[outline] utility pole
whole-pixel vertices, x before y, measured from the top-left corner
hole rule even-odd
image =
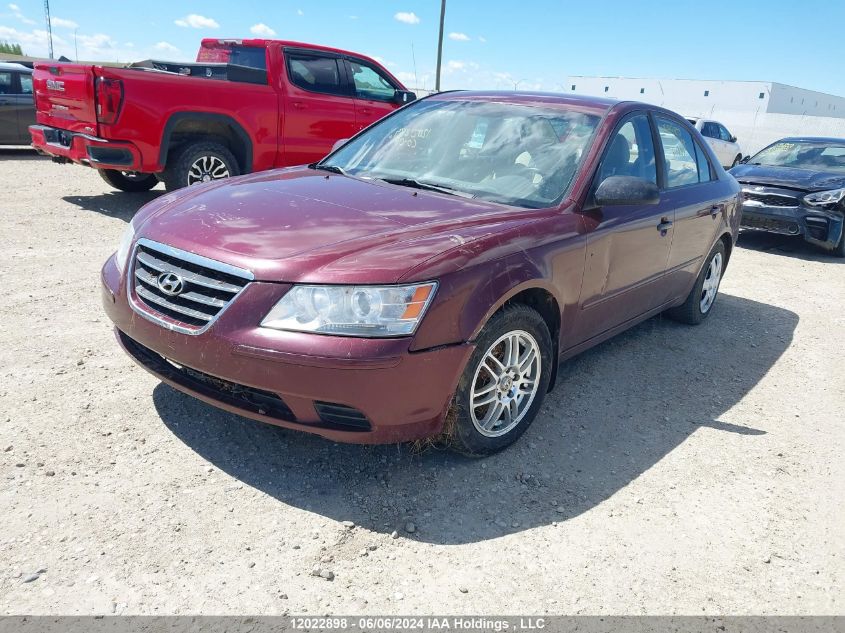
[[[77,34],[78,28],[74,28],[74,38],[75,56],[75,60],[77,63],[79,62],[78,53]]]
[[[435,91],[439,93],[441,86],[441,75],[442,55],[444,28],[446,4],[446,0],[441,0],[441,8],[440,17],[439,34],[437,60],[436,71],[436,82]]]
[[[53,46],[52,33],[50,13],[49,4],[49,0],[45,0],[44,3],[45,16],[47,33],[48,37],[48,42],[49,58],[54,59]]]

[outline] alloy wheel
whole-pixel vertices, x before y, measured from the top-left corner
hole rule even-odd
[[[509,432],[519,424],[530,408],[540,386],[541,360],[540,348],[533,335],[521,330],[506,333],[495,341],[485,353],[474,374],[470,397],[470,413],[473,424],[478,432],[487,437],[499,437]]]
[[[216,156],[205,155],[198,158],[192,163],[188,173],[188,185],[191,185],[229,177],[230,173],[228,168],[224,161]]]
[[[699,306],[702,314],[706,314],[711,307],[717,294],[722,272],[722,254],[718,251],[710,261],[704,281],[702,286],[700,302]]]

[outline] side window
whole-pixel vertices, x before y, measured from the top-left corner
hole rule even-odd
[[[732,136],[728,130],[723,126],[719,124],[719,128],[721,139],[721,140],[729,142],[731,142]]]
[[[0,72],[0,94],[12,94],[12,76],[11,72]]]
[[[705,151],[699,144],[698,142],[694,141],[698,171],[698,178],[699,182],[708,182],[712,180],[712,172],[710,164]]]
[[[21,94],[29,95],[33,94],[33,86],[32,75],[28,73],[22,73],[19,75],[20,83],[20,90]]]
[[[347,96],[337,59],[329,57],[290,54],[286,55],[290,78],[293,84],[308,91]]]
[[[648,116],[644,114],[639,114],[631,117],[619,128],[611,140],[598,172],[599,176],[598,183],[611,176],[634,176],[656,183],[657,178],[654,146]]]
[[[719,138],[719,134],[714,123],[708,122],[703,124],[701,131],[702,135],[706,137],[717,139]]]
[[[672,120],[660,116],[656,116],[657,125],[660,138],[663,147],[667,182],[666,187],[670,189],[699,182],[699,170],[695,146],[691,134],[680,124]]]
[[[391,84],[389,80],[374,68],[366,64],[355,61],[350,61],[349,66],[351,70],[356,93],[359,98],[387,101],[393,99],[396,88]]]

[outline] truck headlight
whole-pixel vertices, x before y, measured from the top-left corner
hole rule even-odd
[[[437,285],[435,281],[426,283],[395,286],[353,286],[297,285],[282,297],[261,322],[261,326],[273,329],[359,337],[390,337],[410,335],[415,331],[434,295]]]
[[[135,234],[135,228],[132,222],[129,222],[120,239],[115,256],[115,263],[121,275],[125,269],[128,257]]]
[[[845,188],[831,190],[811,193],[804,196],[803,200],[808,204],[814,206],[823,206],[838,203],[845,197]]]

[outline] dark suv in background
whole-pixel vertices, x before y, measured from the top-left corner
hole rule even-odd
[[[28,126],[35,123],[35,113],[32,78],[32,70],[20,64],[0,62],[0,145],[29,145],[31,141]]]

